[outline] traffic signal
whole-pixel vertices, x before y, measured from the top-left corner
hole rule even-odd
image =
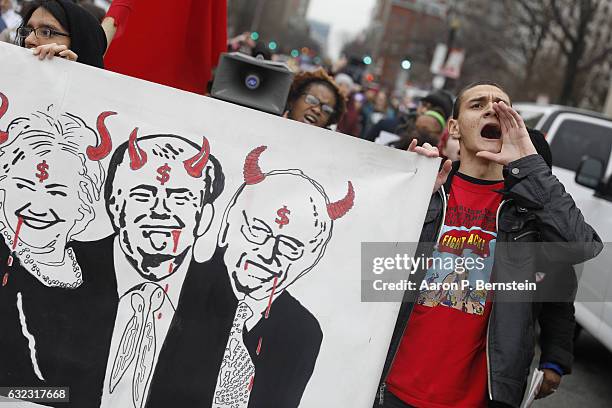
[[[250,36],[250,37],[253,41],[257,41],[258,40],[260,36],[258,32],[252,32]]]
[[[402,59],[401,65],[402,69],[407,70],[409,70],[411,67],[411,61],[408,59],[404,59],[403,61]]]
[[[293,58],[297,58],[300,54],[300,52],[296,49],[294,49],[291,51],[291,55]]]
[[[277,49],[278,45],[275,41],[270,41],[268,44],[268,48],[273,51]]]
[[[363,62],[365,65],[369,65],[372,64],[373,60],[371,56],[367,55],[363,57]]]

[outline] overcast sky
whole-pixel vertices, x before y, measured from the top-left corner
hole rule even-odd
[[[334,58],[338,56],[342,43],[343,32],[346,33],[355,34],[367,26],[370,19],[375,0],[311,0],[308,14],[308,18],[328,23],[332,25],[332,29],[328,45],[330,56]]]

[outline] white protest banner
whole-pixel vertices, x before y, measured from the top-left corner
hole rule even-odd
[[[28,50],[0,43],[0,204],[0,277],[0,386],[70,387],[70,407],[134,407],[205,406],[226,407],[369,407],[372,403],[399,308],[399,304],[361,302],[360,246],[362,242],[417,242],[439,162],[267,114],[60,59],[38,61]]]
[[[461,69],[463,65],[465,58],[465,49],[457,49],[455,48],[450,50],[448,57],[444,66],[440,72],[442,75],[448,78],[457,79],[461,76]]]
[[[438,43],[436,46],[430,67],[430,72],[435,75],[439,75],[445,63],[448,51],[448,46],[442,43]]]

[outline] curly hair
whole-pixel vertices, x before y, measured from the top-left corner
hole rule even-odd
[[[287,105],[289,107],[301,97],[311,84],[322,84],[328,87],[334,94],[336,101],[334,108],[334,112],[330,117],[326,126],[329,126],[337,123],[346,111],[346,101],[339,88],[331,76],[330,76],[322,69],[320,68],[311,72],[302,72],[296,75],[294,79],[288,96]]]

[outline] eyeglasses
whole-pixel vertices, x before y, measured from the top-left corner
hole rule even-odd
[[[40,27],[35,29],[30,27],[19,27],[17,31],[17,36],[23,38],[27,38],[33,31],[36,37],[42,39],[48,39],[54,36],[61,36],[70,37],[70,35],[66,33],[59,32],[50,28],[46,27]]]
[[[305,96],[305,101],[308,105],[315,106],[320,106],[323,113],[327,114],[327,115],[331,116],[335,111],[333,107],[327,104],[323,104],[318,98],[310,94],[304,94]]]

